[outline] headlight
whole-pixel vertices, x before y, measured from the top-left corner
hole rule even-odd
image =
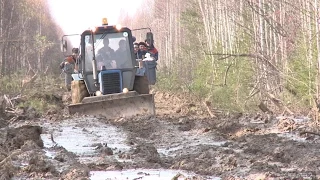
[[[102,92],[98,90],[97,92],[96,90],[96,96],[101,96],[102,94]]]
[[[93,26],[89,28],[91,29],[90,30],[94,33],[95,32],[97,28]]]
[[[120,31],[122,27],[119,23],[118,25],[117,23],[116,28],[119,32]]]
[[[128,93],[130,91],[126,88],[124,88],[123,91],[123,93]]]

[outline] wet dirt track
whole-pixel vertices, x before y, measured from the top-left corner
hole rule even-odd
[[[226,115],[218,114],[216,118],[211,118],[205,108],[197,103],[189,102],[181,97],[162,93],[156,93],[157,117],[144,117],[109,119],[101,117],[73,117],[55,120],[44,119],[21,121],[1,129],[1,167],[2,179],[45,179],[105,179],[109,178],[128,179],[221,179],[320,179],[320,136],[308,133],[299,135],[304,131],[315,131],[312,126],[312,121],[307,118],[291,117],[274,117],[270,116],[237,114]]]

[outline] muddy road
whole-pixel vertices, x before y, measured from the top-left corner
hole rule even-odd
[[[231,114],[218,112],[213,109],[209,112],[203,105],[179,96],[158,92],[155,93],[157,117],[143,117],[108,119],[101,117],[70,117],[61,112],[49,113],[46,117],[21,120],[10,123],[2,119],[1,124],[0,179],[134,179],[292,179],[320,179],[320,136],[309,132],[317,132],[318,126],[310,119],[303,116],[299,117],[275,116],[257,114],[251,115],[237,113]],[[209,116],[213,111],[216,117]]]

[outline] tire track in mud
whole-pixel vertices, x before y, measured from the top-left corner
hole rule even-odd
[[[120,124],[131,133],[132,139],[152,143],[156,148],[160,154],[162,153],[163,160],[167,162],[167,168],[180,169],[189,170],[203,175],[218,176],[222,178],[233,177],[241,177],[245,178],[254,175],[267,178],[283,178],[287,177],[292,178],[315,178],[319,176],[320,161],[319,140],[316,136],[312,141],[305,140],[305,138],[296,136],[294,133],[272,133],[272,129],[276,129],[276,127],[272,127],[272,123],[268,124],[251,124],[245,123],[241,124],[238,120],[226,123],[226,119],[217,120],[184,118],[167,120],[162,118],[146,119],[139,119],[129,120]],[[291,139],[284,135],[290,135],[296,139]],[[143,128],[135,128],[140,126]],[[278,121],[274,118],[273,121]],[[232,119],[227,120],[232,121]]]
[[[88,166],[89,166],[92,171],[103,170],[107,170],[142,169],[162,169],[163,172],[169,172],[166,169],[170,168],[172,159],[168,158],[166,154],[158,154],[161,150],[158,146],[159,143],[154,143],[149,137],[154,135],[153,130],[161,125],[154,119],[146,117],[145,119],[139,119],[146,124],[142,124],[138,121],[133,119],[117,121],[109,121],[102,118],[98,119],[94,118],[85,118],[81,120],[77,119],[68,120],[68,122],[62,122],[55,126],[47,125],[48,131],[55,129],[54,138],[56,143],[62,146],[67,150],[76,154],[79,162]],[[48,140],[50,138],[48,134],[42,136],[46,146],[50,146]],[[112,153],[108,154],[103,153],[106,147],[110,149]],[[49,153],[55,156],[52,150]],[[153,139],[157,139],[156,135]],[[161,143],[162,147],[165,143]],[[76,140],[77,136],[79,140]],[[108,145],[105,147],[104,144]]]

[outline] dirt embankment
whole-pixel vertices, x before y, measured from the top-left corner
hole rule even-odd
[[[226,179],[317,179],[320,175],[320,136],[309,132],[317,132],[317,127],[314,122],[306,117],[280,117],[264,114],[227,113],[214,108],[209,103],[196,102],[182,96],[169,93],[155,92],[157,117],[141,117],[110,119],[102,117],[69,117],[63,108],[68,95],[59,94],[49,98],[40,96],[50,102],[57,105],[38,116],[30,115],[27,109],[13,115],[8,106],[8,100],[1,101],[6,103],[0,107],[0,113],[5,114],[0,121],[1,126],[0,169],[3,179],[18,178],[41,179],[88,179],[92,170],[122,170],[136,168],[151,169],[176,169],[192,171],[198,174],[193,177],[199,179],[209,179],[208,175]],[[16,104],[15,100],[11,99],[12,104]],[[22,117],[11,119],[18,116]]]
[[[69,117],[65,107],[70,101],[70,94],[64,92],[58,85],[55,89],[47,89],[43,91],[25,93],[22,95],[1,95],[0,98],[0,180],[15,179],[73,179],[79,177],[88,177],[89,169],[85,166],[83,166],[75,160],[76,156],[66,150],[62,147],[58,146],[52,147],[57,150],[54,159],[49,158],[41,136],[45,131],[42,126],[43,121],[47,120],[52,123],[56,123]],[[59,162],[65,162],[62,168]]]
[[[0,159],[0,173],[3,180],[14,178],[18,179],[22,178],[33,179],[57,179],[61,178],[66,179],[73,179],[79,177],[88,177],[89,169],[83,166],[73,159],[76,156],[68,152],[63,148],[59,147],[54,147],[59,150],[53,159],[49,158],[44,150],[44,145],[40,136],[42,132],[42,128],[40,126],[28,125],[21,125],[23,126],[1,129],[1,134],[5,136],[0,138],[1,142],[0,151],[1,154]],[[59,162],[66,162],[63,168],[60,166]]]

